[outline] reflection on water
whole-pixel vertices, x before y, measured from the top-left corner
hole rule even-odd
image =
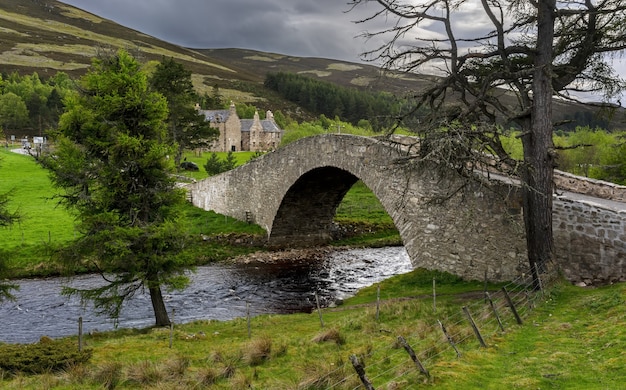
[[[412,268],[404,247],[387,247],[345,250],[332,253],[320,260],[290,264],[281,263],[219,264],[199,267],[190,275],[191,283],[187,290],[168,293],[165,297],[167,309],[174,313],[174,322],[187,322],[198,319],[228,320],[246,315],[246,303],[250,303],[250,314],[308,312],[314,308],[316,291],[322,304],[326,305],[333,301],[351,296],[360,288],[371,285],[394,275],[409,272]],[[17,301],[0,303],[0,342],[24,343],[37,341],[41,336],[60,337],[76,334],[78,317],[83,316],[84,332],[114,330],[113,320],[95,315],[91,307],[82,307],[78,298],[68,298],[60,295],[61,287],[65,285],[82,288],[101,283],[100,277],[95,275],[84,275],[73,279],[55,278],[19,280],[20,289],[15,294]],[[154,320],[149,295],[142,292],[133,297],[123,308],[119,321],[119,328],[139,328],[154,325]]]

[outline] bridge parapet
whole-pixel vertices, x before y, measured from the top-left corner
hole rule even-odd
[[[621,202],[626,202],[626,186],[616,184],[604,181],[578,176],[565,172],[556,170],[554,174],[555,183],[558,189],[565,190],[594,197]]]

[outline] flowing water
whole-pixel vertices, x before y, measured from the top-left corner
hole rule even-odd
[[[268,313],[281,314],[297,312],[310,312],[315,306],[315,293],[323,306],[353,295],[361,288],[374,284],[391,276],[408,272],[413,268],[404,247],[387,247],[344,250],[333,252],[315,261],[282,262],[273,264],[254,262],[243,264],[216,264],[199,267],[189,275],[191,283],[185,290],[165,293],[166,305],[173,320],[178,323],[202,319],[228,320],[247,315],[247,310],[253,315]],[[106,317],[96,315],[92,307],[82,305],[78,298],[62,296],[60,292],[63,286],[85,288],[99,284],[103,281],[98,275],[84,275],[70,279],[62,278],[30,279],[14,281],[21,286],[15,293],[16,301],[0,303],[0,342],[19,343],[36,342],[41,336],[60,337],[78,334],[78,317],[83,316],[83,332],[114,330],[114,322]],[[136,294],[124,307],[119,318],[119,328],[137,328],[148,327],[155,324],[149,294],[144,292]]]

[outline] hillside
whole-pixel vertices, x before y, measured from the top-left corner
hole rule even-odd
[[[36,72],[43,77],[62,71],[76,78],[87,70],[93,57],[103,50],[125,48],[142,62],[158,61],[165,57],[174,57],[192,72],[195,87],[201,93],[211,93],[213,86],[218,86],[224,99],[255,104],[262,111],[266,109],[280,110],[298,120],[308,119],[317,115],[307,113],[262,87],[266,72],[284,71],[302,74],[344,86],[377,91],[387,91],[399,95],[410,94],[420,90],[431,80],[433,76],[384,73],[374,66],[321,58],[308,58],[240,49],[190,49],[171,44],[60,2],[51,0],[0,0],[0,72],[7,74],[14,72],[29,74]],[[557,102],[554,115],[559,120],[590,109],[569,103]],[[513,98],[503,93],[503,99]]]
[[[227,65],[213,60],[195,51],[170,44],[86,12],[56,1],[46,0],[0,0],[0,19],[2,23],[0,30],[0,66],[3,73],[17,71],[23,74],[37,72],[43,75],[63,71],[73,76],[78,76],[84,73],[90,65],[92,59],[99,51],[114,48],[125,48],[142,61],[159,60],[164,56],[174,57],[200,77],[229,78],[235,75],[238,80],[250,80],[254,77],[244,71],[232,69]]]

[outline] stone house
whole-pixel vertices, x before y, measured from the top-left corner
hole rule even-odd
[[[197,107],[198,111],[204,115],[206,120],[210,122],[212,127],[219,129],[219,137],[210,148],[209,151],[221,152],[236,151],[269,151],[278,147],[281,141],[283,132],[278,126],[274,120],[272,112],[268,110],[266,114],[266,119],[261,120],[256,111],[253,119],[240,119],[237,114],[234,103],[231,104],[228,110],[201,110]]]

